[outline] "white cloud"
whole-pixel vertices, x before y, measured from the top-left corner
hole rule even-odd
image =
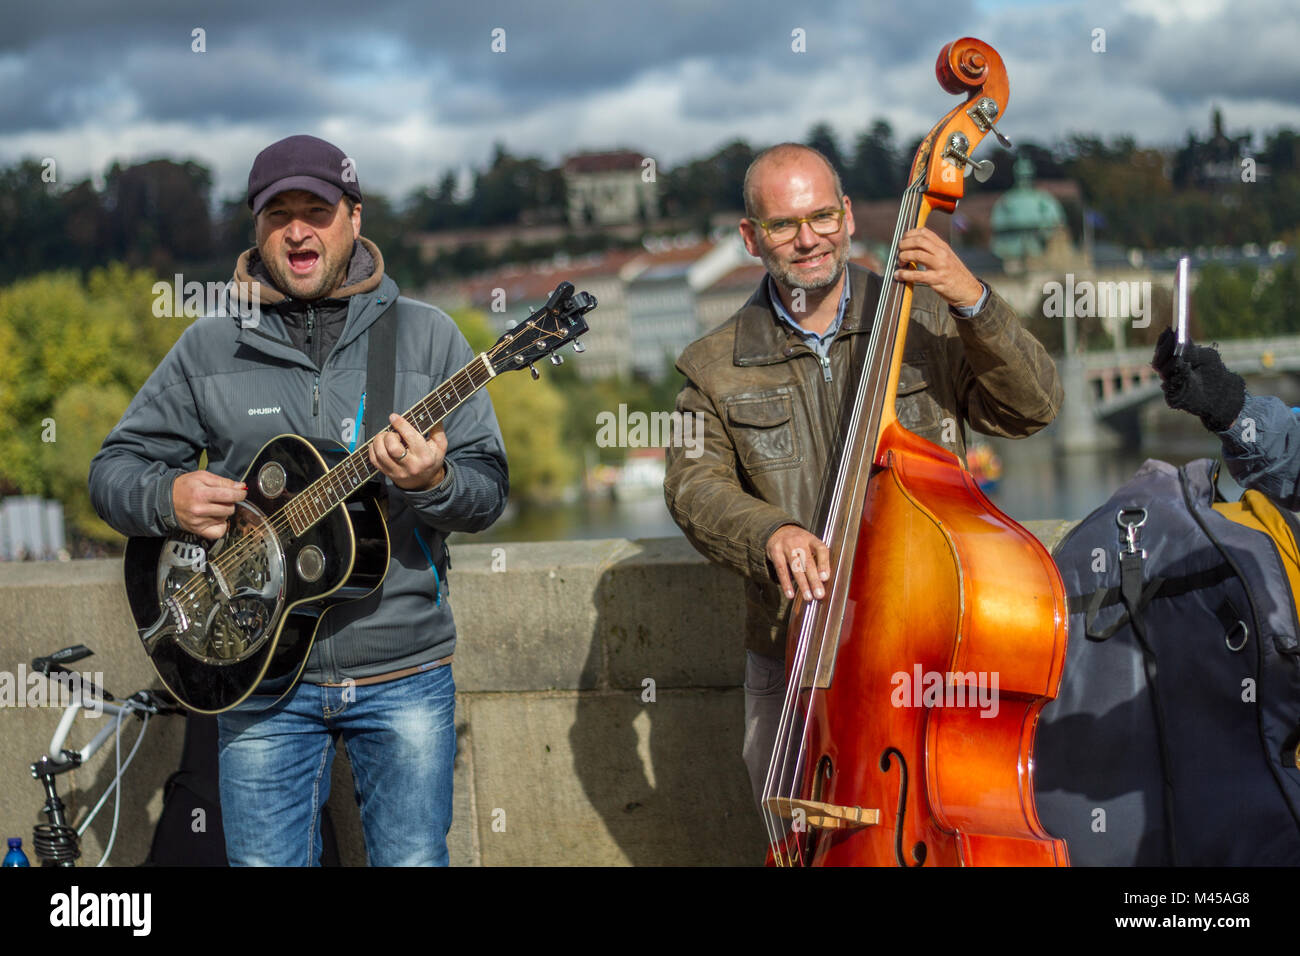
[[[1192,22],[1202,22],[1214,19],[1230,7],[1226,0],[1179,0],[1175,3],[1164,0],[1127,0],[1121,5],[1124,11],[1152,19],[1163,26]]]
[[[578,6],[561,5],[551,21],[528,5],[529,27],[514,27],[512,60],[458,72],[453,44],[480,35],[491,9],[460,10],[443,37],[426,25],[400,30],[407,9],[377,0],[367,35],[351,34],[352,46],[313,44],[311,32],[289,44],[273,33],[213,25],[202,61],[157,31],[118,24],[113,50],[45,23],[30,44],[0,55],[0,75],[11,100],[0,111],[0,163],[26,155],[59,157],[61,179],[99,174],[114,160],[130,162],[162,155],[196,159],[212,168],[218,196],[242,194],[250,160],[265,144],[292,132],[313,132],[334,140],[357,159],[363,187],[396,198],[439,179],[446,170],[484,164],[498,140],[514,154],[539,155],[553,163],[572,151],[622,146],[645,150],[666,167],[707,154],[736,137],[757,146],[803,136],[816,121],[830,122],[845,152],[875,118],[889,119],[901,144],[922,135],[955,101],[934,82],[935,28],[896,10],[842,4],[829,12],[800,9],[794,19],[807,28],[817,56],[788,53],[791,13],[783,4],[754,2],[737,30],[700,37],[702,24],[725,22],[737,8],[722,0],[711,21],[693,13],[687,38],[673,18],[601,12],[605,26],[628,25],[593,44]],[[1212,104],[1223,108],[1230,130],[1300,127],[1300,26],[1289,0],[1218,0],[1027,3],[1016,0],[981,0],[962,29],[991,42],[1006,59],[1012,99],[1001,129],[1014,140],[1048,143],[1075,131],[1105,137],[1132,135],[1144,144],[1178,144],[1190,129],[1205,131]],[[1107,29],[1107,53],[1091,52],[1092,29]]]

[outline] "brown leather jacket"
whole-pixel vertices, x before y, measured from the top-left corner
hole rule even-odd
[[[786,523],[813,529],[823,485],[831,469],[831,446],[838,429],[855,340],[870,330],[881,278],[851,263],[851,292],[842,324],[829,350],[831,380],[827,382],[820,359],[772,310],[766,276],[750,300],[722,325],[685,348],[676,365],[688,380],[677,399],[677,411],[700,417],[691,428],[702,427],[702,449],[690,442],[668,448],[664,498],[674,519],[700,553],[746,577],[746,648],[783,659],[790,602],[782,596],[764,549],[769,536]],[[916,285],[896,404],[899,424],[965,458],[964,422],[985,434],[1026,437],[1053,421],[1064,395],[1054,365],[1042,345],[1022,327],[1011,308],[992,291],[983,310],[968,320],[953,319],[945,302],[928,287]]]

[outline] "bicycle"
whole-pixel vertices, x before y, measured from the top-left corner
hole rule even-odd
[[[166,692],[144,688],[123,699],[118,699],[81,675],[76,675],[82,691],[65,709],[46,753],[30,766],[32,776],[42,782],[46,796],[43,812],[49,822],[35,825],[33,832],[34,849],[42,867],[75,867],[80,854],[80,839],[112,793],[116,790],[113,827],[98,866],[105,866],[116,838],[120,812],[122,775],[137,753],[152,716],[184,714],[185,710]],[[80,827],[74,829],[65,818],[65,806],[58,796],[55,777],[84,765],[103,745],[110,735],[116,735],[116,770],[113,780]],[[96,696],[94,703],[117,720],[102,728],[82,750],[67,750],[64,745],[78,714],[86,705],[88,692]],[[93,655],[86,645],[75,645],[33,660],[32,669],[50,678],[51,673],[77,674],[63,666]],[[123,721],[129,713],[144,721],[140,732],[124,764],[121,752],[121,730]]]

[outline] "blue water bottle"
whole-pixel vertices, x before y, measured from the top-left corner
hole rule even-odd
[[[4,867],[30,867],[30,863],[22,848],[22,842],[21,838],[8,838],[8,851],[4,858],[2,865]]]

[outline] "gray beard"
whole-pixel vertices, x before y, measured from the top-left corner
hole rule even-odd
[[[836,250],[834,266],[828,278],[824,280],[807,281],[794,274],[789,270],[778,267],[774,261],[764,261],[764,265],[783,287],[791,289],[799,288],[808,291],[818,291],[835,285],[842,275],[848,260],[851,247],[846,243],[842,250]]]

